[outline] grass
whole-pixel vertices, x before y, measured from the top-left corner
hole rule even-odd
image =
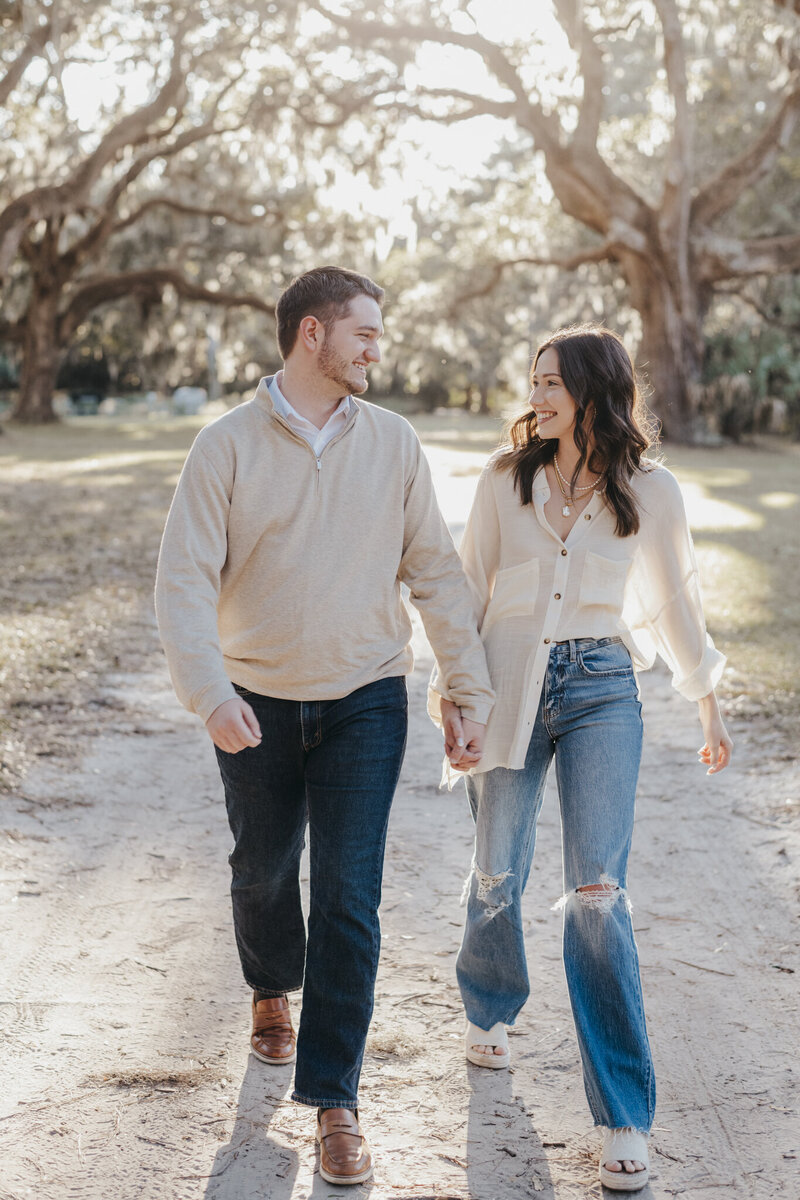
[[[800,714],[800,490],[800,445],[765,441],[756,446],[736,446],[715,450],[668,446],[664,459],[682,483],[695,542],[709,629],[729,661],[720,691],[730,710],[743,717],[768,717],[777,728],[796,739]]]
[[[5,427],[0,443],[0,629],[0,787],[17,787],[34,758],[68,755],[78,738],[116,716],[119,706],[103,685],[111,674],[133,672],[158,651],[151,597],[161,528],[180,467],[201,419],[123,422],[100,418],[77,418],[56,426],[32,429]]]
[[[6,427],[0,442],[0,704],[0,788],[16,789],[36,757],[68,755],[85,734],[120,716],[112,685],[116,674],[136,673],[159,653],[151,597],[160,532],[183,459],[204,418],[83,418],[40,429]],[[730,661],[721,689],[727,708],[750,719],[766,718],[789,739],[796,736],[800,706],[797,683],[800,666],[800,470],[800,447],[780,442],[712,450],[667,447],[665,459],[684,485],[695,535],[710,630]],[[475,474],[498,441],[501,420],[446,412],[414,416],[414,424],[436,460],[453,478]]]

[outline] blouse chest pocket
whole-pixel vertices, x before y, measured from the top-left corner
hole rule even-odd
[[[499,620],[515,617],[533,618],[539,583],[539,564],[536,559],[497,571],[493,592],[485,613],[480,632],[484,636],[488,629]]]
[[[590,551],[586,556],[581,579],[578,603],[579,607],[601,606],[621,611],[623,604],[625,585],[630,564],[628,560],[621,561],[609,559]]]

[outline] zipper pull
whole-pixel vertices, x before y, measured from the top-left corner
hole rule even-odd
[[[318,473],[321,469],[321,460],[317,457],[316,462]]]

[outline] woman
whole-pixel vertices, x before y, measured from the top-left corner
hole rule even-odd
[[[626,883],[643,730],[634,667],[649,667],[658,652],[672,669],[674,687],[697,704],[705,741],[698,758],[712,775],[728,765],[732,744],[721,719],[714,689],[725,662],[706,635],[692,545],[678,484],[669,471],[644,457],[651,443],[630,357],[616,334],[595,325],[559,331],[538,350],[532,372],[531,409],[511,427],[511,444],[496,452],[481,476],[461,548],[497,697],[481,758],[466,780],[476,828],[475,860],[468,884],[468,917],[456,971],[468,1019],[467,1059],[493,1069],[510,1063],[505,1026],[513,1024],[529,994],[520,905],[533,857],[535,830],[549,764],[555,757],[562,826],[564,886],[564,960],[589,1104],[596,1124],[605,1128],[599,1178],[611,1190],[638,1191],[648,1179],[647,1136],[654,1116],[655,1088]],[[435,672],[429,700],[433,719],[452,721],[458,713]]]

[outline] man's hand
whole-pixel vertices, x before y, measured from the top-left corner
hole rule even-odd
[[[452,702],[443,698],[441,702],[441,706],[445,751],[451,766],[459,770],[466,771],[473,767],[479,762],[482,755],[486,726],[463,717],[458,706]]]
[[[253,709],[245,700],[238,696],[223,703],[216,708],[206,722],[206,728],[214,744],[223,751],[234,754],[245,748],[259,746],[261,739],[261,731]]]

